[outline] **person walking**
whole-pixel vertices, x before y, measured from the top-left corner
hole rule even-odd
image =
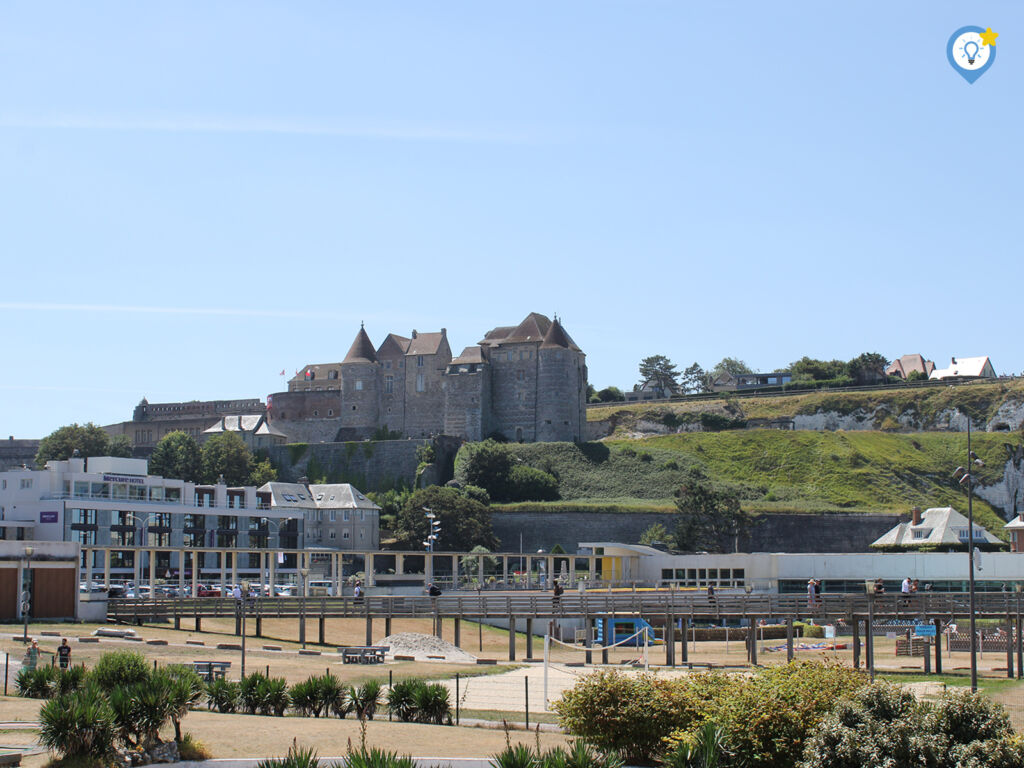
[[[564,591],[563,587],[556,578],[553,583],[553,589],[552,606],[554,610],[558,610],[560,607],[560,598]]]
[[[62,670],[66,670],[70,667],[71,653],[71,648],[68,642],[67,638],[63,638],[57,652],[61,671]]]
[[[38,663],[39,653],[39,649],[36,641],[33,639],[29,648],[27,649],[25,659],[23,663],[25,668],[30,671],[35,670]]]
[[[359,605],[363,604],[363,590],[361,581],[357,580],[355,583],[353,591],[354,601],[355,605]]]
[[[815,579],[812,578],[807,581],[807,604],[809,608],[816,608],[816,584]]]

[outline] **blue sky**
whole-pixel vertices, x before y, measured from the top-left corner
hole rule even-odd
[[[660,352],[684,366],[738,356],[756,369],[774,369],[804,355],[846,359],[865,351],[924,354],[943,364],[952,355],[989,354],[1001,374],[1024,371],[1019,305],[1022,190],[1021,94],[1024,6],[1015,2],[791,3],[629,0],[618,2],[291,2],[57,3],[4,1],[0,5],[0,323],[5,330],[0,375],[0,436],[38,437],[71,420],[107,423],[128,419],[135,402],[264,396],[285,387],[279,371],[342,358],[362,320],[377,344],[387,332],[447,328],[455,353],[494,326],[516,323],[530,311],[557,312],[588,356],[592,384],[631,386],[641,357]],[[972,86],[949,69],[944,48],[951,31],[972,23],[1000,32],[997,62]]]

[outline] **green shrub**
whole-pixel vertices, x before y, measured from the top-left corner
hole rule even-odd
[[[691,738],[677,742],[675,746],[660,762],[667,768],[720,768],[732,764],[733,753],[729,748],[727,735],[722,728],[711,722],[706,722],[692,733]]]
[[[317,705],[316,690],[313,677],[306,680],[292,685],[288,692],[292,705],[298,714],[304,716],[308,716],[312,714]]]
[[[125,687],[147,681],[149,677],[149,666],[143,656],[139,653],[131,651],[116,651],[103,654],[98,662],[91,672],[91,677],[102,690],[110,691],[118,687]]]
[[[492,768],[538,768],[538,762],[536,756],[529,746],[521,743],[514,745],[510,745],[500,752],[493,756],[490,762]]]
[[[153,673],[154,679],[159,678],[166,681],[168,691],[170,718],[175,730],[175,740],[180,742],[182,738],[181,721],[190,710],[199,704],[205,694],[205,686],[200,676],[190,667],[175,664],[166,666]]]
[[[290,704],[287,681],[283,678],[272,678],[263,680],[260,686],[260,714],[267,715],[273,714],[278,717],[283,717]]]
[[[344,768],[416,768],[416,760],[408,755],[401,756],[396,753],[374,747],[368,750],[364,748],[350,753],[346,756]]]
[[[300,747],[296,744],[292,744],[284,758],[271,758],[262,760],[257,763],[257,768],[319,768],[319,759],[316,751],[311,748]]]
[[[56,678],[58,673],[53,667],[43,666],[32,669],[22,668],[17,674],[15,680],[15,686],[19,695],[26,698],[47,699],[54,695],[56,686]]]
[[[382,683],[378,680],[369,680],[358,688],[350,686],[347,698],[356,717],[361,720],[365,719],[372,720],[382,698]]]
[[[802,630],[802,636],[805,638],[824,638],[824,627],[818,625],[801,622],[794,622],[793,626]]]
[[[653,461],[653,455],[646,451],[642,451],[637,454],[639,460],[643,462],[649,462]]]
[[[345,687],[338,678],[330,673],[314,678],[315,704],[313,711],[314,717],[319,717],[321,713],[328,717],[332,712],[342,717],[349,709]]]
[[[403,722],[410,722],[415,719],[416,709],[416,688],[426,685],[422,681],[414,679],[407,679],[394,683],[387,694],[387,705],[391,714]]]
[[[261,688],[261,684],[267,683],[267,677],[258,671],[242,678],[239,683],[239,703],[242,711],[248,714],[255,714],[263,709],[263,696],[266,692],[265,686]]]
[[[417,722],[439,725],[451,724],[449,692],[447,687],[439,683],[428,684],[424,683],[421,687],[417,687],[414,693],[414,699],[416,710],[415,718]]]
[[[222,713],[234,713],[239,704],[240,694],[239,683],[222,679],[216,679],[207,684],[206,692],[209,709]]]
[[[82,666],[72,666],[64,670],[56,670],[56,674],[54,682],[54,691],[56,695],[65,695],[71,693],[84,687],[87,677],[86,669]]]
[[[522,465],[513,467],[508,477],[508,487],[503,500],[512,501],[546,501],[557,500],[559,497],[557,480],[553,475],[533,467]]]
[[[70,694],[58,696],[45,703],[40,709],[40,743],[50,751],[56,753],[64,760],[89,760],[104,761],[112,755],[115,746],[117,730],[112,710],[102,691],[97,686],[88,686]]]
[[[177,739],[180,757],[184,761],[201,761],[210,759],[213,755],[205,744],[197,739],[190,733],[185,733],[181,738]]]
[[[469,498],[478,502],[486,506],[490,506],[491,500],[490,495],[486,489],[472,485],[465,485],[461,490],[463,494]]]

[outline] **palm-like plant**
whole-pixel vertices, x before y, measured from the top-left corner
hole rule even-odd
[[[168,681],[169,689],[169,702],[170,718],[175,730],[175,741],[180,743],[182,739],[181,721],[190,710],[198,705],[205,693],[205,688],[201,677],[192,669],[183,665],[170,665],[163,668],[154,674],[154,678],[160,677]]]
[[[353,711],[358,719],[372,720],[382,698],[382,686],[379,680],[368,681],[358,688],[354,687],[349,688],[348,697]]]
[[[408,755],[401,755],[375,747],[370,749],[363,749],[352,752],[347,756],[344,762],[344,768],[416,768],[416,760]],[[331,768],[342,768],[337,764]]]
[[[242,678],[240,682],[240,702],[242,710],[249,714],[255,714],[262,709],[263,704],[262,699],[262,695],[266,690],[260,686],[268,680],[261,672],[256,672]]]
[[[49,698],[55,693],[55,680],[58,673],[53,667],[44,666],[32,669],[23,668],[17,673],[15,681],[16,689],[21,697],[42,699]]]
[[[89,686],[73,693],[57,697],[44,704],[40,710],[40,741],[48,750],[58,753],[63,759],[78,758],[97,760],[106,759],[112,753],[117,735],[117,727],[112,709],[101,691],[96,686]]]
[[[282,758],[273,758],[261,760],[257,764],[257,768],[318,768],[319,762],[317,752],[311,748],[299,747],[294,741],[286,756]]]
[[[315,705],[313,713],[316,718],[322,713],[327,716],[338,707],[339,701],[345,699],[346,691],[340,680],[331,673],[326,674],[314,679]]]
[[[316,704],[316,689],[312,678],[295,684],[289,689],[289,695],[293,706],[300,715],[307,716],[313,714]]]
[[[425,684],[418,680],[403,680],[392,685],[387,695],[387,705],[393,716],[404,722],[411,722],[415,717],[416,711],[415,690]]]
[[[128,693],[134,698],[136,705],[136,726],[140,739],[138,743],[144,746],[161,743],[159,731],[172,717],[174,710],[172,700],[173,684],[169,678],[155,674],[148,682],[132,686]]]
[[[417,687],[414,692],[414,701],[416,709],[416,718],[417,722],[441,725],[451,722],[449,695],[448,688],[438,682],[433,684],[425,684],[421,687]]]
[[[713,723],[709,722],[702,725],[695,733],[691,741],[681,743],[661,761],[666,768],[716,768],[727,765],[727,760],[731,757],[724,729]]]
[[[239,696],[239,687],[238,683],[222,679],[218,679],[207,684],[206,691],[209,709],[224,713],[234,713],[237,707]]]
[[[265,679],[261,684],[260,689],[261,714],[273,714],[279,717],[283,717],[290,703],[290,699],[286,680],[282,678]]]

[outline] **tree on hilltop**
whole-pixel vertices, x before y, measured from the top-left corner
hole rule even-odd
[[[640,382],[639,387],[649,383],[667,394],[676,394],[679,389],[679,373],[673,363],[665,355],[654,355],[643,359],[639,365]]]
[[[72,457],[77,449],[79,457],[85,458],[110,455],[110,436],[100,427],[91,422],[82,425],[74,424],[61,427],[42,439],[35,458],[36,464],[43,468],[47,462],[53,460],[65,460]]]
[[[685,369],[682,375],[682,388],[684,392],[691,393],[702,393],[710,390],[710,383],[709,376],[700,365],[695,361],[692,365]]]
[[[713,367],[710,373],[710,377],[712,381],[727,373],[733,376],[755,373],[743,360],[735,358],[725,357]]]
[[[201,478],[201,452],[196,440],[186,432],[178,430],[168,433],[157,444],[149,461],[149,473],[163,477],[198,482]]]
[[[884,356],[876,352],[872,353],[864,353],[849,361],[847,365],[849,376],[859,384],[872,384],[886,381],[885,370],[889,362]]]
[[[454,488],[438,486],[429,486],[412,493],[396,516],[394,533],[399,547],[410,550],[422,550],[431,526],[425,512],[429,509],[440,523],[440,534],[434,548],[439,551],[469,551],[478,546],[486,547],[490,552],[497,548],[498,540],[494,535],[489,508]]]
[[[676,506],[680,514],[675,531],[675,544],[680,549],[688,551],[722,551],[724,542],[730,542],[734,551],[739,536],[748,530],[752,521],[751,516],[741,508],[739,494],[735,489],[715,486],[703,478],[691,478],[684,483],[676,493]]]
[[[253,457],[240,436],[232,432],[221,432],[210,437],[201,448],[200,477],[206,483],[216,483],[221,476],[225,482],[228,486],[240,486],[248,483],[253,470]]]

